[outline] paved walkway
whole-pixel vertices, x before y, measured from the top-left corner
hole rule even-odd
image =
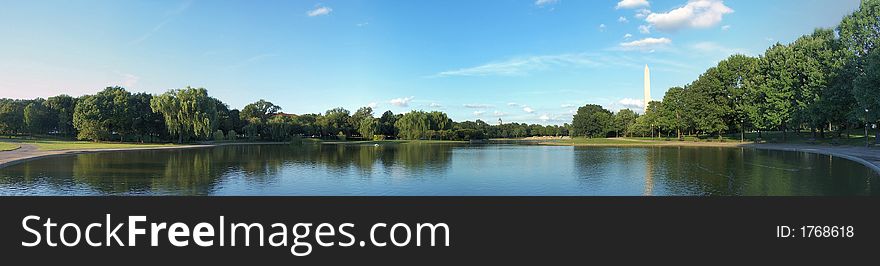
[[[802,144],[749,144],[739,145],[742,147],[749,147],[759,149],[768,149],[775,150],[794,151],[815,153],[836,156],[852,160],[863,164],[873,169],[878,173],[880,173],[880,148],[876,148],[852,146],[825,146]]]

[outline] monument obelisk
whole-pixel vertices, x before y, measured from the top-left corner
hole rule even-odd
[[[646,64],[644,72],[644,110],[646,113],[648,109],[648,105],[651,101],[650,90],[650,71],[647,64]]]

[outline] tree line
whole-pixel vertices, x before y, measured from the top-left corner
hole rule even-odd
[[[880,120],[880,52],[876,48],[880,34],[880,0],[864,0],[857,11],[845,17],[835,29],[817,29],[812,33],[801,37],[789,44],[776,43],[759,56],[733,55],[707,70],[687,86],[670,88],[660,101],[649,102],[646,113],[634,119],[627,109],[614,114],[597,106],[588,105],[579,109],[573,120],[572,136],[609,136],[618,134],[652,136],[716,135],[720,137],[726,133],[753,131],[760,137],[763,131],[782,131],[783,141],[787,132],[811,132],[813,138],[824,138],[828,131],[838,136],[849,129],[861,128]]]
[[[189,87],[171,90],[159,95],[143,93],[132,93],[121,87],[109,87],[95,94],[73,97],[66,95],[28,100],[0,99],[0,133],[10,135],[24,134],[72,137],[82,140],[106,141],[177,142],[215,140],[238,140],[287,141],[302,137],[342,139],[354,138],[372,140],[386,139],[463,140],[495,138],[568,135],[567,127],[562,126],[515,123],[492,125],[480,120],[460,122],[452,121],[445,113],[437,111],[426,112],[417,110],[400,115],[387,110],[379,117],[375,117],[371,107],[361,107],[353,113],[343,108],[333,108],[323,113],[298,115],[283,113],[281,107],[263,99],[247,105],[240,110],[231,108],[221,101],[208,95],[207,89]]]

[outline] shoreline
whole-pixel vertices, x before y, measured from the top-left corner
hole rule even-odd
[[[171,146],[153,147],[114,148],[100,149],[81,149],[59,150],[38,150],[34,144],[20,143],[20,147],[14,150],[0,152],[0,169],[7,167],[34,160],[60,156],[64,156],[93,153],[110,152],[140,151],[159,150],[167,150],[188,149],[207,148],[231,145],[253,145],[276,144],[289,144],[289,142],[243,142],[239,143],[226,143],[204,144],[195,144]]]
[[[862,164],[880,174],[880,150],[870,148],[854,146],[829,146],[802,144],[791,144],[736,142],[661,142],[627,139],[617,139],[632,142],[632,144],[606,144],[543,142],[536,143],[537,145],[556,146],[591,147],[653,147],[657,146],[672,147],[711,147],[734,148],[747,148],[799,152],[803,152],[841,157]],[[83,149],[61,150],[38,150],[33,144],[20,143],[20,147],[14,150],[0,152],[0,169],[33,160],[59,156],[65,156],[90,153],[136,151],[153,150],[166,150],[208,148],[231,145],[270,145],[291,144],[287,142],[234,142],[228,143],[196,144],[173,146],[135,148]],[[365,141],[362,143],[377,143],[385,141]],[[347,144],[340,142],[329,142],[324,144]],[[391,141],[405,143],[408,141]]]
[[[841,157],[861,164],[873,170],[880,175],[880,149],[857,146],[832,146],[801,144],[771,143],[733,142],[699,142],[659,141],[655,142],[649,141],[627,139],[634,144],[588,144],[566,143],[543,142],[538,145],[558,146],[593,147],[653,147],[657,146],[670,147],[711,147],[734,148],[746,148],[810,153]]]

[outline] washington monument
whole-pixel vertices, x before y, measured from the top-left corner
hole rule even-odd
[[[644,72],[644,109],[645,113],[647,112],[648,108],[648,104],[649,104],[651,100],[650,91],[650,71],[647,64],[646,64]]]

